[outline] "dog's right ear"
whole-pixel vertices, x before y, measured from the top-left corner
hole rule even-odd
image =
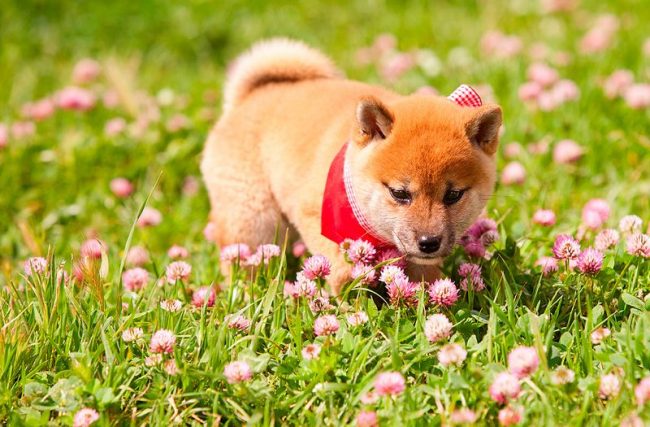
[[[502,122],[502,111],[499,106],[489,104],[470,110],[474,116],[466,125],[466,132],[469,140],[489,155],[493,155],[497,149],[499,137],[499,132]]]
[[[391,133],[394,121],[394,116],[380,101],[372,97],[368,97],[363,99],[357,104],[356,116],[359,127],[359,135],[357,139],[361,145],[365,145],[370,142],[386,139]]]

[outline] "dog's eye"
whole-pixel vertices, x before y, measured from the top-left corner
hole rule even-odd
[[[445,194],[443,200],[443,202],[447,205],[452,205],[458,202],[462,197],[465,191],[466,190],[448,190]]]
[[[396,202],[400,204],[408,204],[411,202],[412,198],[411,193],[406,190],[402,189],[396,189],[389,187],[387,187],[391,195]]]

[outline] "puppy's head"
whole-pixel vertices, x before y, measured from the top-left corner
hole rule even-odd
[[[494,156],[498,143],[498,134],[502,119],[501,108],[496,105],[485,105],[481,107],[461,107],[444,98],[425,96],[410,96],[387,106],[374,98],[365,98],[358,103],[356,114],[357,125],[349,153],[354,188],[369,222],[382,237],[392,242],[414,262],[427,264],[447,255],[465,230],[478,217],[492,193],[496,176]]]

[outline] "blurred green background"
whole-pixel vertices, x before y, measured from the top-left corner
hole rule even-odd
[[[225,65],[234,56],[258,39],[280,35],[301,39],[326,51],[353,77],[365,77],[365,73],[353,68],[354,50],[369,45],[381,33],[396,34],[401,49],[429,48],[444,59],[454,48],[463,47],[473,55],[479,55],[479,39],[486,30],[495,29],[518,35],[530,42],[543,40],[556,49],[574,50],[577,40],[575,30],[588,30],[591,16],[600,13],[614,13],[622,18],[623,30],[619,33],[614,55],[607,61],[576,65],[576,71],[609,72],[609,68],[623,65],[638,72],[645,63],[639,51],[638,42],[648,33],[646,24],[650,18],[650,9],[643,0],[603,1],[583,1],[576,13],[540,16],[539,2],[528,0],[493,1],[398,1],[358,0],[343,2],[302,1],[298,2],[225,0],[221,1],[71,1],[8,1],[2,3],[0,34],[2,44],[0,77],[4,83],[0,91],[3,110],[10,103],[22,102],[47,92],[65,76],[71,63],[83,56],[137,58],[139,65],[138,70],[143,86],[171,85],[182,91],[203,90],[209,83],[217,87]],[[485,78],[491,70],[487,65],[454,73],[458,79]],[[500,76],[502,80],[490,81],[498,94],[507,93],[508,76]],[[436,83],[448,82],[450,75],[442,76]],[[446,87],[453,88],[456,82],[451,80]]]

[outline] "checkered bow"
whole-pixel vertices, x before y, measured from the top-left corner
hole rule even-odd
[[[482,101],[480,97],[477,92],[468,85],[462,84],[448,96],[448,99],[463,107],[478,107],[482,106]]]

